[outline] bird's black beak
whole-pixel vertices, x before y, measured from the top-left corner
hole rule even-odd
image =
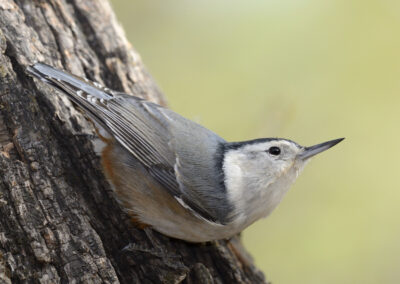
[[[322,152],[334,146],[343,140],[344,140],[344,138],[341,138],[337,139],[329,141],[323,143],[308,147],[305,147],[303,152],[297,156],[302,160],[306,160],[317,154]]]

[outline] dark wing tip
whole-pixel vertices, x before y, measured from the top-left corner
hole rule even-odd
[[[62,90],[65,88],[65,85],[75,90],[81,90],[86,93],[99,99],[109,99],[113,97],[113,91],[87,79],[82,77],[77,76],[65,71],[57,69],[45,63],[37,62],[27,67],[26,70],[30,75],[37,78],[46,83],[56,87]]]
[[[27,67],[26,69],[28,73],[40,79],[48,77],[51,78],[59,79],[60,75],[67,75],[67,73],[63,71],[58,70],[55,68],[47,64],[39,62],[35,62],[35,63]]]
[[[26,68],[27,73],[33,77],[35,77],[48,84],[53,85],[54,85],[52,81],[49,80],[49,76],[50,77],[48,74],[41,72],[44,71],[44,68],[52,69],[52,67],[46,64],[37,62],[31,65]]]

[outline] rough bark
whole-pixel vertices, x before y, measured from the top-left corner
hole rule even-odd
[[[152,231],[145,232],[133,226],[128,217],[114,200],[111,188],[103,174],[92,143],[83,133],[93,133],[92,127],[66,98],[55,94],[53,90],[27,76],[24,68],[36,61],[42,61],[52,65],[89,78],[112,88],[164,104],[163,96],[144,67],[139,56],[128,43],[121,28],[117,23],[109,3],[105,0],[55,0],[51,1],[31,0],[0,0],[0,283],[120,283],[264,283],[263,275],[249,262],[237,257],[242,248],[238,239],[232,242],[222,241],[204,244],[192,244],[169,238]]]

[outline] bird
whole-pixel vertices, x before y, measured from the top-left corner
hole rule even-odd
[[[289,139],[275,138],[262,138],[239,142],[228,142],[212,131],[188,119],[165,107],[132,95],[112,90],[99,84],[55,68],[43,63],[35,63],[26,68],[28,74],[64,93],[94,124],[105,145],[101,152],[102,167],[115,192],[116,199],[140,228],[149,227],[167,236],[193,243],[206,242],[231,238],[258,220],[267,216],[273,211],[311,158],[341,142],[344,138],[335,139],[309,147],[304,147]]]

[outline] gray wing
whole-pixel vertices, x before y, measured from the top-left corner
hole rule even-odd
[[[111,91],[98,85],[43,64],[38,63],[28,68],[28,72],[64,92],[77,104],[108,131],[124,147],[139,161],[145,166],[149,173],[173,195],[181,205],[192,211],[195,215],[212,222],[224,224],[229,221],[227,217],[231,207],[226,198],[226,193],[217,163],[220,149],[225,141],[214,133],[207,129],[173,112],[158,105],[136,97]]]

